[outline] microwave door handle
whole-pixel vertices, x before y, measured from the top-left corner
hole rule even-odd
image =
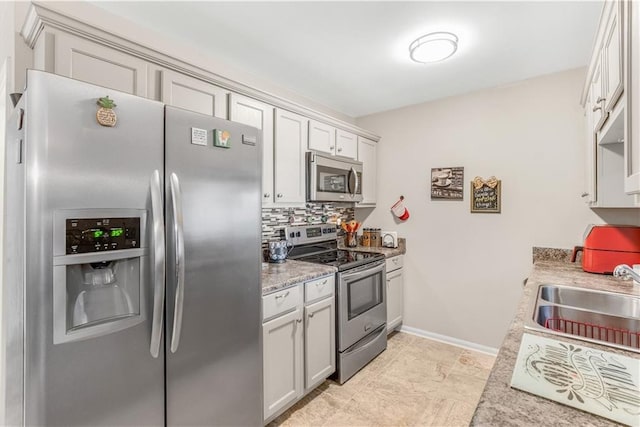
[[[172,199],[173,219],[172,230],[173,228],[175,247],[175,262],[176,276],[175,278],[176,284],[174,308],[173,325],[170,350],[173,354],[177,351],[180,339],[182,324],[183,309],[185,272],[185,266],[183,224],[182,204],[181,191],[178,176],[173,172],[170,177],[170,187]]]
[[[357,194],[360,184],[357,171],[352,167],[353,172],[355,179],[355,183],[353,195],[355,197]]]
[[[163,206],[160,174],[158,170],[155,170],[151,178],[151,203],[153,238],[152,244],[154,257],[153,266],[153,291],[154,295],[153,304],[152,324],[150,350],[152,357],[157,358],[159,354],[162,335],[165,291],[165,242],[163,212]]]
[[[356,193],[357,193],[358,181],[357,173],[354,167],[351,167],[349,171],[348,178],[348,184],[349,194],[353,197],[355,197]],[[354,184],[355,185],[351,186],[351,179],[352,175],[354,179]]]

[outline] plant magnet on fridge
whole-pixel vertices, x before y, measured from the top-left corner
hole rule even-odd
[[[410,215],[408,209],[405,207],[403,202],[404,198],[403,196],[400,196],[399,200],[391,207],[391,210],[396,217],[402,221],[406,221],[409,217]]]
[[[231,143],[230,139],[231,135],[229,131],[223,130],[214,129],[214,146],[224,148],[230,148],[230,143]]]

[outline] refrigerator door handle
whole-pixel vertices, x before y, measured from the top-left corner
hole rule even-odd
[[[172,201],[173,217],[173,223],[172,227],[174,235],[175,249],[176,285],[174,310],[172,336],[170,349],[173,354],[177,351],[180,339],[182,324],[183,305],[184,293],[184,281],[185,273],[183,222],[181,192],[179,180],[176,174],[172,173],[170,177],[170,185]]]
[[[150,352],[153,358],[157,358],[159,354],[163,328],[163,321],[165,290],[165,239],[164,230],[163,207],[160,172],[156,169],[152,175],[150,180],[151,194],[152,227],[154,262],[153,272],[154,294],[152,325],[151,335]]]

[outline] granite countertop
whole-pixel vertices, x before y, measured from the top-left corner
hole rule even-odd
[[[632,281],[624,281],[608,276],[582,272],[580,265],[560,262],[537,262],[526,285],[516,314],[499,351],[494,365],[470,425],[493,426],[549,425],[584,426],[610,426],[619,424],[607,419],[560,404],[510,387],[510,383],[524,328],[524,318],[531,316],[531,298],[535,298],[539,284],[556,284],[636,295],[640,296],[640,286],[633,285]],[[525,332],[614,353],[623,354],[628,357],[640,359],[640,354],[556,335],[546,334],[530,330]]]
[[[265,295],[308,280],[327,275],[334,274],[338,271],[336,267],[299,261],[291,260],[287,260],[283,264],[267,263],[262,263],[262,294]]]
[[[354,251],[376,253],[384,254],[386,258],[390,258],[395,256],[402,255],[406,253],[406,238],[398,238],[398,248],[377,247],[361,246],[359,245],[355,247],[346,247],[344,244],[343,239],[338,239],[338,245],[339,249]]]

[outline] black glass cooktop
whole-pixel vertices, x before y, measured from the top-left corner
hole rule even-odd
[[[363,252],[340,250],[333,250],[295,258],[296,260],[333,266],[337,267],[339,271],[350,269],[362,265],[381,260],[385,258],[382,254]]]

